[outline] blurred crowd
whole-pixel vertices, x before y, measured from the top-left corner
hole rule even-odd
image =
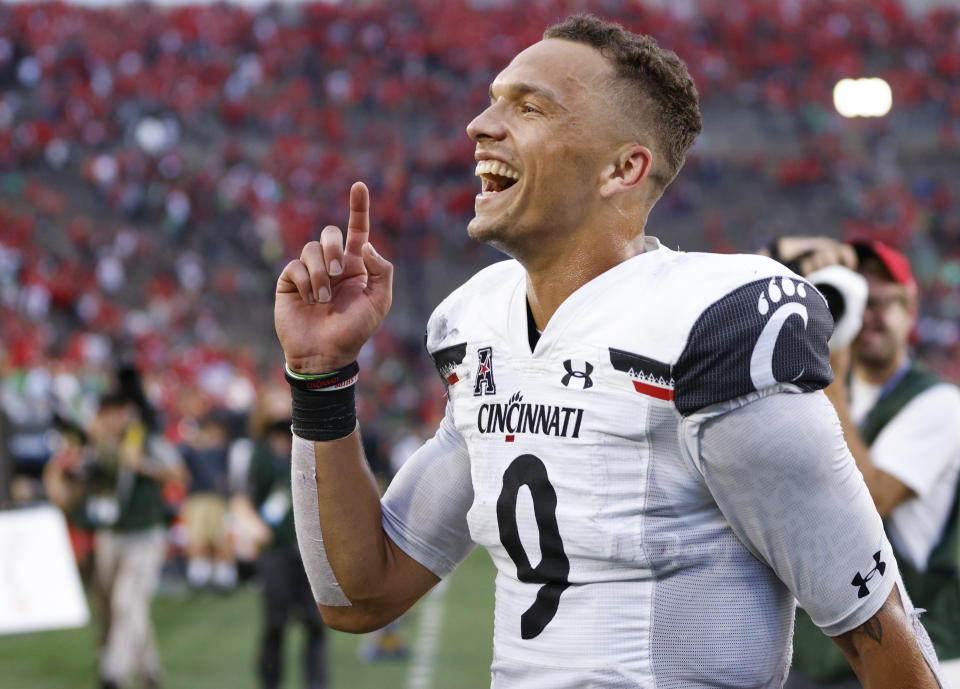
[[[557,0],[516,3],[491,0],[393,0],[270,6],[256,11],[224,4],[163,9],[141,4],[94,10],[57,3],[0,4],[0,399],[8,489],[14,502],[42,498],[41,469],[63,437],[56,429],[87,427],[120,369],[139,370],[159,435],[176,448],[194,441],[210,413],[231,418],[230,439],[246,436],[258,401],[284,385],[271,316],[273,284],[282,266],[326,224],[345,222],[347,190],[356,178],[370,185],[376,246],[397,265],[395,308],[363,355],[359,406],[372,463],[384,473],[442,414],[442,387],[421,347],[425,317],[448,290],[496,254],[465,237],[478,184],[472,174],[472,145],[463,127],[486,104],[488,84],[509,57],[538,38],[544,27],[573,11],[589,9],[653,36],[686,59],[703,99],[705,130],[686,168],[654,212],[648,232],[686,250],[752,251],[780,234],[871,235],[902,249],[910,256],[924,297],[914,344],[922,360],[955,382],[960,376],[960,12],[946,8],[910,15],[896,0],[760,0],[657,3]],[[847,121],[834,112],[830,95],[837,79],[852,76],[882,76],[893,86],[894,112],[881,120]]]

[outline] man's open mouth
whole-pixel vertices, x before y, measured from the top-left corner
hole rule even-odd
[[[520,173],[516,170],[503,162],[495,160],[483,160],[477,164],[475,174],[481,178],[481,193],[485,195],[504,191],[516,183],[520,177]]]

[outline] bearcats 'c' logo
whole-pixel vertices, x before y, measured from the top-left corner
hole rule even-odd
[[[819,390],[832,381],[827,341],[834,326],[826,301],[814,287],[793,275],[762,278],[746,283],[715,301],[702,312],[690,329],[683,352],[675,362],[640,361],[634,364],[629,356],[625,362],[618,351],[611,349],[611,361],[618,370],[644,371],[646,380],[634,379],[635,384],[656,382],[656,386],[639,391],[673,402],[680,413],[687,416],[710,405],[729,400],[780,384],[789,383],[801,391]]]
[[[801,318],[806,328],[808,320],[808,311],[806,306],[796,301],[787,301],[774,311],[764,326],[753,349],[750,361],[750,376],[755,389],[760,390],[778,382],[773,372],[773,356],[780,333],[788,319],[795,315]],[[775,279],[771,279],[765,291],[761,293],[757,305],[757,310],[761,316],[765,316],[771,309],[771,303],[776,304],[782,300],[784,296],[791,297],[795,294],[800,298],[806,298],[806,288],[802,282],[795,284],[790,278],[782,277],[778,286]],[[798,378],[804,374],[802,369],[795,378]]]
[[[493,375],[492,351],[492,347],[478,348],[478,366],[474,391],[474,396],[488,395],[492,395],[496,393],[496,388]]]

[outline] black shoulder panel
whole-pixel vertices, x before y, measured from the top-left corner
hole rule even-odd
[[[732,399],[781,382],[789,382],[806,391],[824,388],[833,380],[829,359],[828,341],[833,329],[833,321],[824,299],[809,283],[790,277],[777,277],[749,283],[731,292],[707,308],[693,325],[685,348],[674,367],[675,403],[681,414],[688,415],[706,406]]]
[[[444,381],[449,383],[448,376],[453,372],[454,368],[462,363],[466,354],[467,342],[456,344],[430,353],[439,374]]]

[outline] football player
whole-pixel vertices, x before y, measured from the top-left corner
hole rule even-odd
[[[346,236],[330,225],[287,266],[277,282],[275,320],[293,396],[293,490],[300,545],[318,604],[329,625],[357,633],[377,628],[398,617],[479,545],[489,550],[497,569],[492,687],[507,689],[781,687],[788,669],[795,599],[840,647],[867,688],[937,688],[937,661],[904,588],[880,519],[844,442],[837,416],[821,390],[831,379],[827,341],[833,325],[822,296],[803,280],[767,257],[680,253],[644,233],[649,211],[678,171],[701,126],[697,92],[682,60],[652,40],[586,15],[547,29],[542,40],[518,54],[490,86],[490,105],[469,124],[481,185],[468,233],[513,257],[480,272],[440,304],[427,325],[427,347],[449,391],[446,414],[436,434],[404,466],[381,501],[364,460],[353,402],[357,354],[390,309],[392,267],[369,242],[369,193],[363,184],[352,186]]]

